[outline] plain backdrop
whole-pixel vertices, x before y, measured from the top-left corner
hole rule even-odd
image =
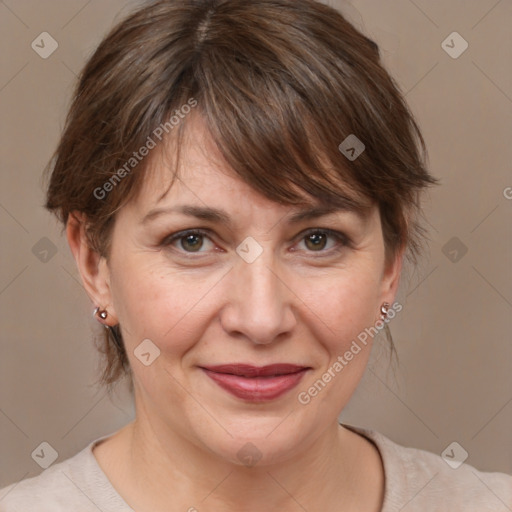
[[[375,429],[401,444],[440,453],[455,440],[470,454],[466,462],[482,470],[512,473],[512,260],[511,225],[512,203],[512,31],[512,2],[491,0],[342,0],[330,2],[380,45],[384,61],[404,93],[423,131],[429,150],[431,171],[443,184],[431,190],[424,203],[431,245],[418,267],[404,276],[398,298],[404,308],[390,324],[400,361],[394,372],[386,355],[384,339],[377,341],[373,358],[358,389],[339,419],[346,423]],[[41,174],[57,143],[75,79],[85,61],[113,23],[137,3],[120,0],[6,0],[0,3],[0,94],[1,124],[0,152],[1,170],[0,205],[1,252],[0,257],[0,310],[2,330],[0,368],[0,487],[43,471],[31,455],[44,441],[55,448],[59,462],[77,453],[92,440],[120,428],[133,418],[133,405],[124,387],[111,399],[95,383],[99,360],[91,338],[100,328],[91,316],[92,306],[79,281],[76,266],[57,222],[42,207],[44,200]],[[30,44],[47,31],[59,47],[44,60]]]

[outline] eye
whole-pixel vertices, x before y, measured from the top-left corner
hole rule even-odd
[[[175,242],[180,242],[179,244],[184,251],[189,253],[200,252],[206,252],[204,251],[200,251],[204,244],[204,239],[206,238],[209,240],[207,232],[203,230],[197,229],[189,230],[176,233],[166,238],[163,243],[165,245],[174,245]]]
[[[314,228],[300,234],[298,238],[300,242],[304,242],[307,252],[329,253],[328,254],[339,252],[345,247],[350,245],[350,240],[345,234],[333,230]],[[201,253],[208,252],[208,250],[200,251],[204,246],[204,241],[207,240],[211,243],[213,243],[209,237],[209,232],[201,229],[193,229],[174,233],[163,240],[162,245],[167,246],[174,246],[179,250],[189,253]],[[325,251],[329,238],[334,239],[336,243]],[[180,246],[176,247],[177,243]]]
[[[301,233],[300,240],[304,242],[308,252],[330,253],[335,252],[340,252],[345,247],[350,245],[350,241],[347,236],[340,232],[328,229],[320,229],[317,228],[308,230],[306,233]],[[333,239],[338,243],[325,250],[329,238]]]

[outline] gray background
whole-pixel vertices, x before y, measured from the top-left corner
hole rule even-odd
[[[505,0],[354,0],[350,2],[330,2],[380,45],[385,62],[404,92],[421,126],[429,148],[431,172],[443,182],[430,192],[424,204],[432,242],[419,267],[405,274],[398,298],[405,308],[390,324],[401,363],[393,373],[380,341],[358,391],[340,417],[343,422],[377,429],[398,443],[440,453],[455,440],[470,454],[466,462],[480,469],[512,473],[512,401],[511,292],[512,130],[512,46],[511,42],[512,2]],[[122,1],[0,0],[0,60],[1,158],[0,219],[1,238],[0,301],[2,336],[0,367],[0,487],[43,471],[30,454],[45,440],[58,452],[58,462],[75,454],[93,439],[116,430],[133,419],[133,408],[126,390],[121,387],[112,401],[95,383],[99,360],[92,343],[93,332],[102,332],[91,316],[92,307],[81,285],[72,256],[55,220],[44,211],[41,173],[57,143],[75,77],[104,34],[135,2]],[[454,60],[440,45],[455,30],[470,44],[467,50]],[[58,42],[58,49],[45,60],[30,47],[45,30]],[[460,42],[448,43],[460,50]]]

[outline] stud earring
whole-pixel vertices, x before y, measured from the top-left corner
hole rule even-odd
[[[381,311],[381,319],[383,322],[386,318],[390,307],[390,304],[386,302],[384,302],[381,306],[380,313]]]
[[[106,310],[100,310],[99,306],[94,309],[93,315],[95,316],[99,316],[103,320],[107,318],[108,314]]]
[[[108,325],[104,325],[105,329],[109,332],[110,337],[117,349],[122,352],[124,349],[123,343],[121,340],[120,334],[117,330],[119,326],[112,327]],[[94,308],[93,316],[99,317],[104,320],[108,317],[108,313],[106,310],[102,310],[98,307]]]

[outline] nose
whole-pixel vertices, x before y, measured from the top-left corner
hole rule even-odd
[[[292,307],[294,295],[285,281],[283,272],[276,263],[270,249],[264,249],[262,254],[253,262],[249,263],[240,258],[230,273],[226,288],[227,303],[221,313],[221,323],[225,331],[231,336],[243,337],[256,344],[270,344],[279,337],[291,332],[297,322]]]

